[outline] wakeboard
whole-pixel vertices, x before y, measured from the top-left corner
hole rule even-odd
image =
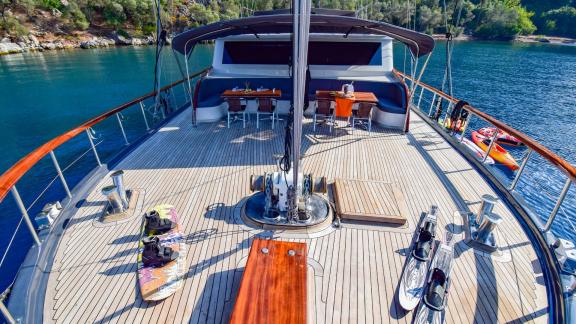
[[[172,295],[182,286],[185,267],[186,246],[181,229],[178,216],[174,207],[170,205],[164,204],[152,208],[163,218],[169,219],[177,225],[167,232],[157,236],[161,246],[169,247],[174,251],[178,253],[178,257],[174,260],[159,266],[145,266],[143,262],[144,243],[142,239],[148,235],[145,230],[146,224],[146,220],[144,219],[141,229],[138,252],[138,282],[143,300],[148,301],[157,301],[162,300]]]

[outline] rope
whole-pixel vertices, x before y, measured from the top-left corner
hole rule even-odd
[[[291,168],[291,163],[292,141],[292,127],[294,116],[294,106],[291,104],[285,128],[284,149],[284,153],[283,157],[279,160],[279,167],[281,171],[288,172]]]

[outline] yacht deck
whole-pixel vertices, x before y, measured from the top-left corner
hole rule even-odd
[[[437,237],[442,238],[447,229],[456,233],[455,257],[451,289],[446,316],[447,323],[546,322],[548,305],[545,286],[535,252],[526,236],[510,211],[500,204],[495,209],[504,219],[496,231],[501,252],[491,256],[473,249],[466,244],[463,219],[456,211],[477,211],[482,193],[496,194],[477,171],[430,127],[413,113],[409,134],[374,127],[370,138],[365,131],[340,128],[330,134],[327,127],[320,127],[313,133],[310,119],[304,122],[304,170],[317,176],[326,175],[331,183],[335,178],[389,181],[402,191],[406,202],[408,222],[404,228],[362,223],[343,223],[341,229],[333,228],[309,235],[251,229],[241,223],[240,207],[249,190],[249,175],[275,171],[274,154],[283,152],[283,128],[270,129],[269,123],[262,123],[258,131],[252,121],[245,130],[237,123],[227,130],[225,122],[202,124],[195,128],[191,124],[191,112],[189,108],[126,156],[115,168],[125,170],[126,186],[139,192],[135,215],[126,222],[104,226],[98,220],[105,203],[101,188],[112,183],[108,177],[100,182],[70,221],[58,248],[49,278],[44,308],[45,322],[210,323],[228,322],[252,240],[257,235],[308,243],[308,323],[409,323],[414,312],[404,313],[396,302],[395,295],[407,251],[422,213],[435,203],[440,209]],[[183,288],[166,300],[148,304],[139,297],[136,268],[137,249],[142,212],[159,203],[171,203],[178,210],[187,240],[187,270]]]

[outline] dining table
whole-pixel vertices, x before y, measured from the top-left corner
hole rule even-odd
[[[282,91],[279,89],[248,90],[242,89],[229,89],[231,90],[226,90],[222,93],[221,97],[228,98],[243,98],[248,99],[248,98],[252,99],[257,98],[280,98],[282,95]]]
[[[341,91],[319,90],[316,93],[316,99],[325,100],[332,100],[336,102],[335,111],[335,116],[338,117],[348,118],[352,116],[352,113],[355,103],[364,102],[376,104],[379,102],[375,94],[371,92],[360,92],[362,91],[355,92],[351,95],[346,95]]]

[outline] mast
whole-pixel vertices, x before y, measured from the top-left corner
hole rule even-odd
[[[293,99],[293,118],[292,147],[292,167],[293,183],[289,197],[289,220],[297,220],[298,215],[297,204],[300,193],[298,189],[298,179],[300,171],[301,141],[303,112],[305,92],[305,85],[307,62],[309,35],[311,4],[310,0],[293,0],[292,8],[293,10],[293,51],[292,55]]]

